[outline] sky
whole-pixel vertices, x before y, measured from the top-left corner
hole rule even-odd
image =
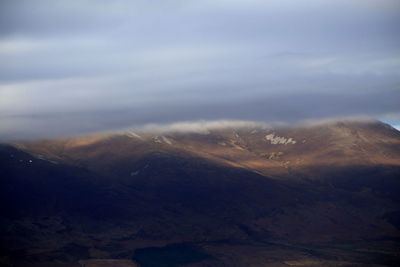
[[[63,1],[55,0],[0,0],[0,139],[21,138],[39,138],[80,134],[152,124],[228,120],[295,123],[307,120],[361,116],[380,119],[400,128],[400,1],[396,0],[211,0],[118,0],[114,1],[98,0]]]

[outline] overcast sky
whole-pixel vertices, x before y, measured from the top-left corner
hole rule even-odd
[[[159,0],[127,1],[85,0],[76,1],[38,0],[0,0],[0,138],[47,137],[116,129],[153,123],[207,120],[244,120],[294,123],[305,120],[334,117],[369,116],[400,125],[400,0],[271,0]]]

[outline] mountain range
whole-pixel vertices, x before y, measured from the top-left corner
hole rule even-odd
[[[2,266],[372,266],[399,266],[400,257],[400,132],[383,122],[342,120],[317,123],[293,127],[272,127],[261,125],[211,127],[198,130],[180,130],[128,131],[43,140],[16,141],[0,144],[1,249],[0,262]]]

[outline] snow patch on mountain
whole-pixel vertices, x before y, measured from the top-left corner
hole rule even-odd
[[[166,137],[162,135],[163,136],[158,136],[158,135],[154,137],[153,136],[153,141],[157,143],[165,143],[169,145],[173,145],[172,144],[171,140]]]
[[[159,138],[159,136],[155,136],[153,139],[154,142],[158,143],[162,143],[162,142]]]
[[[140,139],[142,140],[143,138],[139,135],[134,132],[130,131],[132,132],[127,132],[126,134],[128,137]]]
[[[161,136],[162,140],[166,143],[170,145],[172,145],[172,143],[167,137],[163,136]]]
[[[295,140],[292,138],[287,138],[275,135],[275,133],[273,133],[266,135],[265,138],[268,142],[269,140],[271,144],[285,144],[283,145],[292,144],[296,144],[296,140]]]

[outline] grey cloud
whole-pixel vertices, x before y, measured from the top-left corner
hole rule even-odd
[[[222,102],[198,103],[192,102],[166,103],[158,104],[156,110],[152,104],[131,108],[124,108],[108,110],[95,110],[80,112],[56,112],[50,113],[46,112],[33,115],[0,116],[0,120],[3,125],[11,122],[16,124],[3,133],[3,138],[33,138],[81,134],[89,132],[103,131],[133,127],[139,127],[150,123],[167,124],[182,121],[197,121],[201,120],[212,121],[216,119],[231,120],[256,121],[274,123],[280,122],[293,123],[308,119],[322,119],[332,117],[363,116],[373,117],[377,115],[388,114],[398,106],[399,90],[382,94],[378,92],[341,94],[328,93],[310,94],[295,94],[284,96],[279,96],[257,99]]]
[[[277,1],[244,0],[188,1],[60,1],[41,0],[37,1],[2,1],[0,11],[0,138],[73,134],[147,124],[197,120],[217,120],[221,119],[294,122],[314,118],[361,115],[383,118],[389,114],[400,114],[400,107],[395,100],[400,98],[400,4],[394,0],[321,1],[317,0]]]

